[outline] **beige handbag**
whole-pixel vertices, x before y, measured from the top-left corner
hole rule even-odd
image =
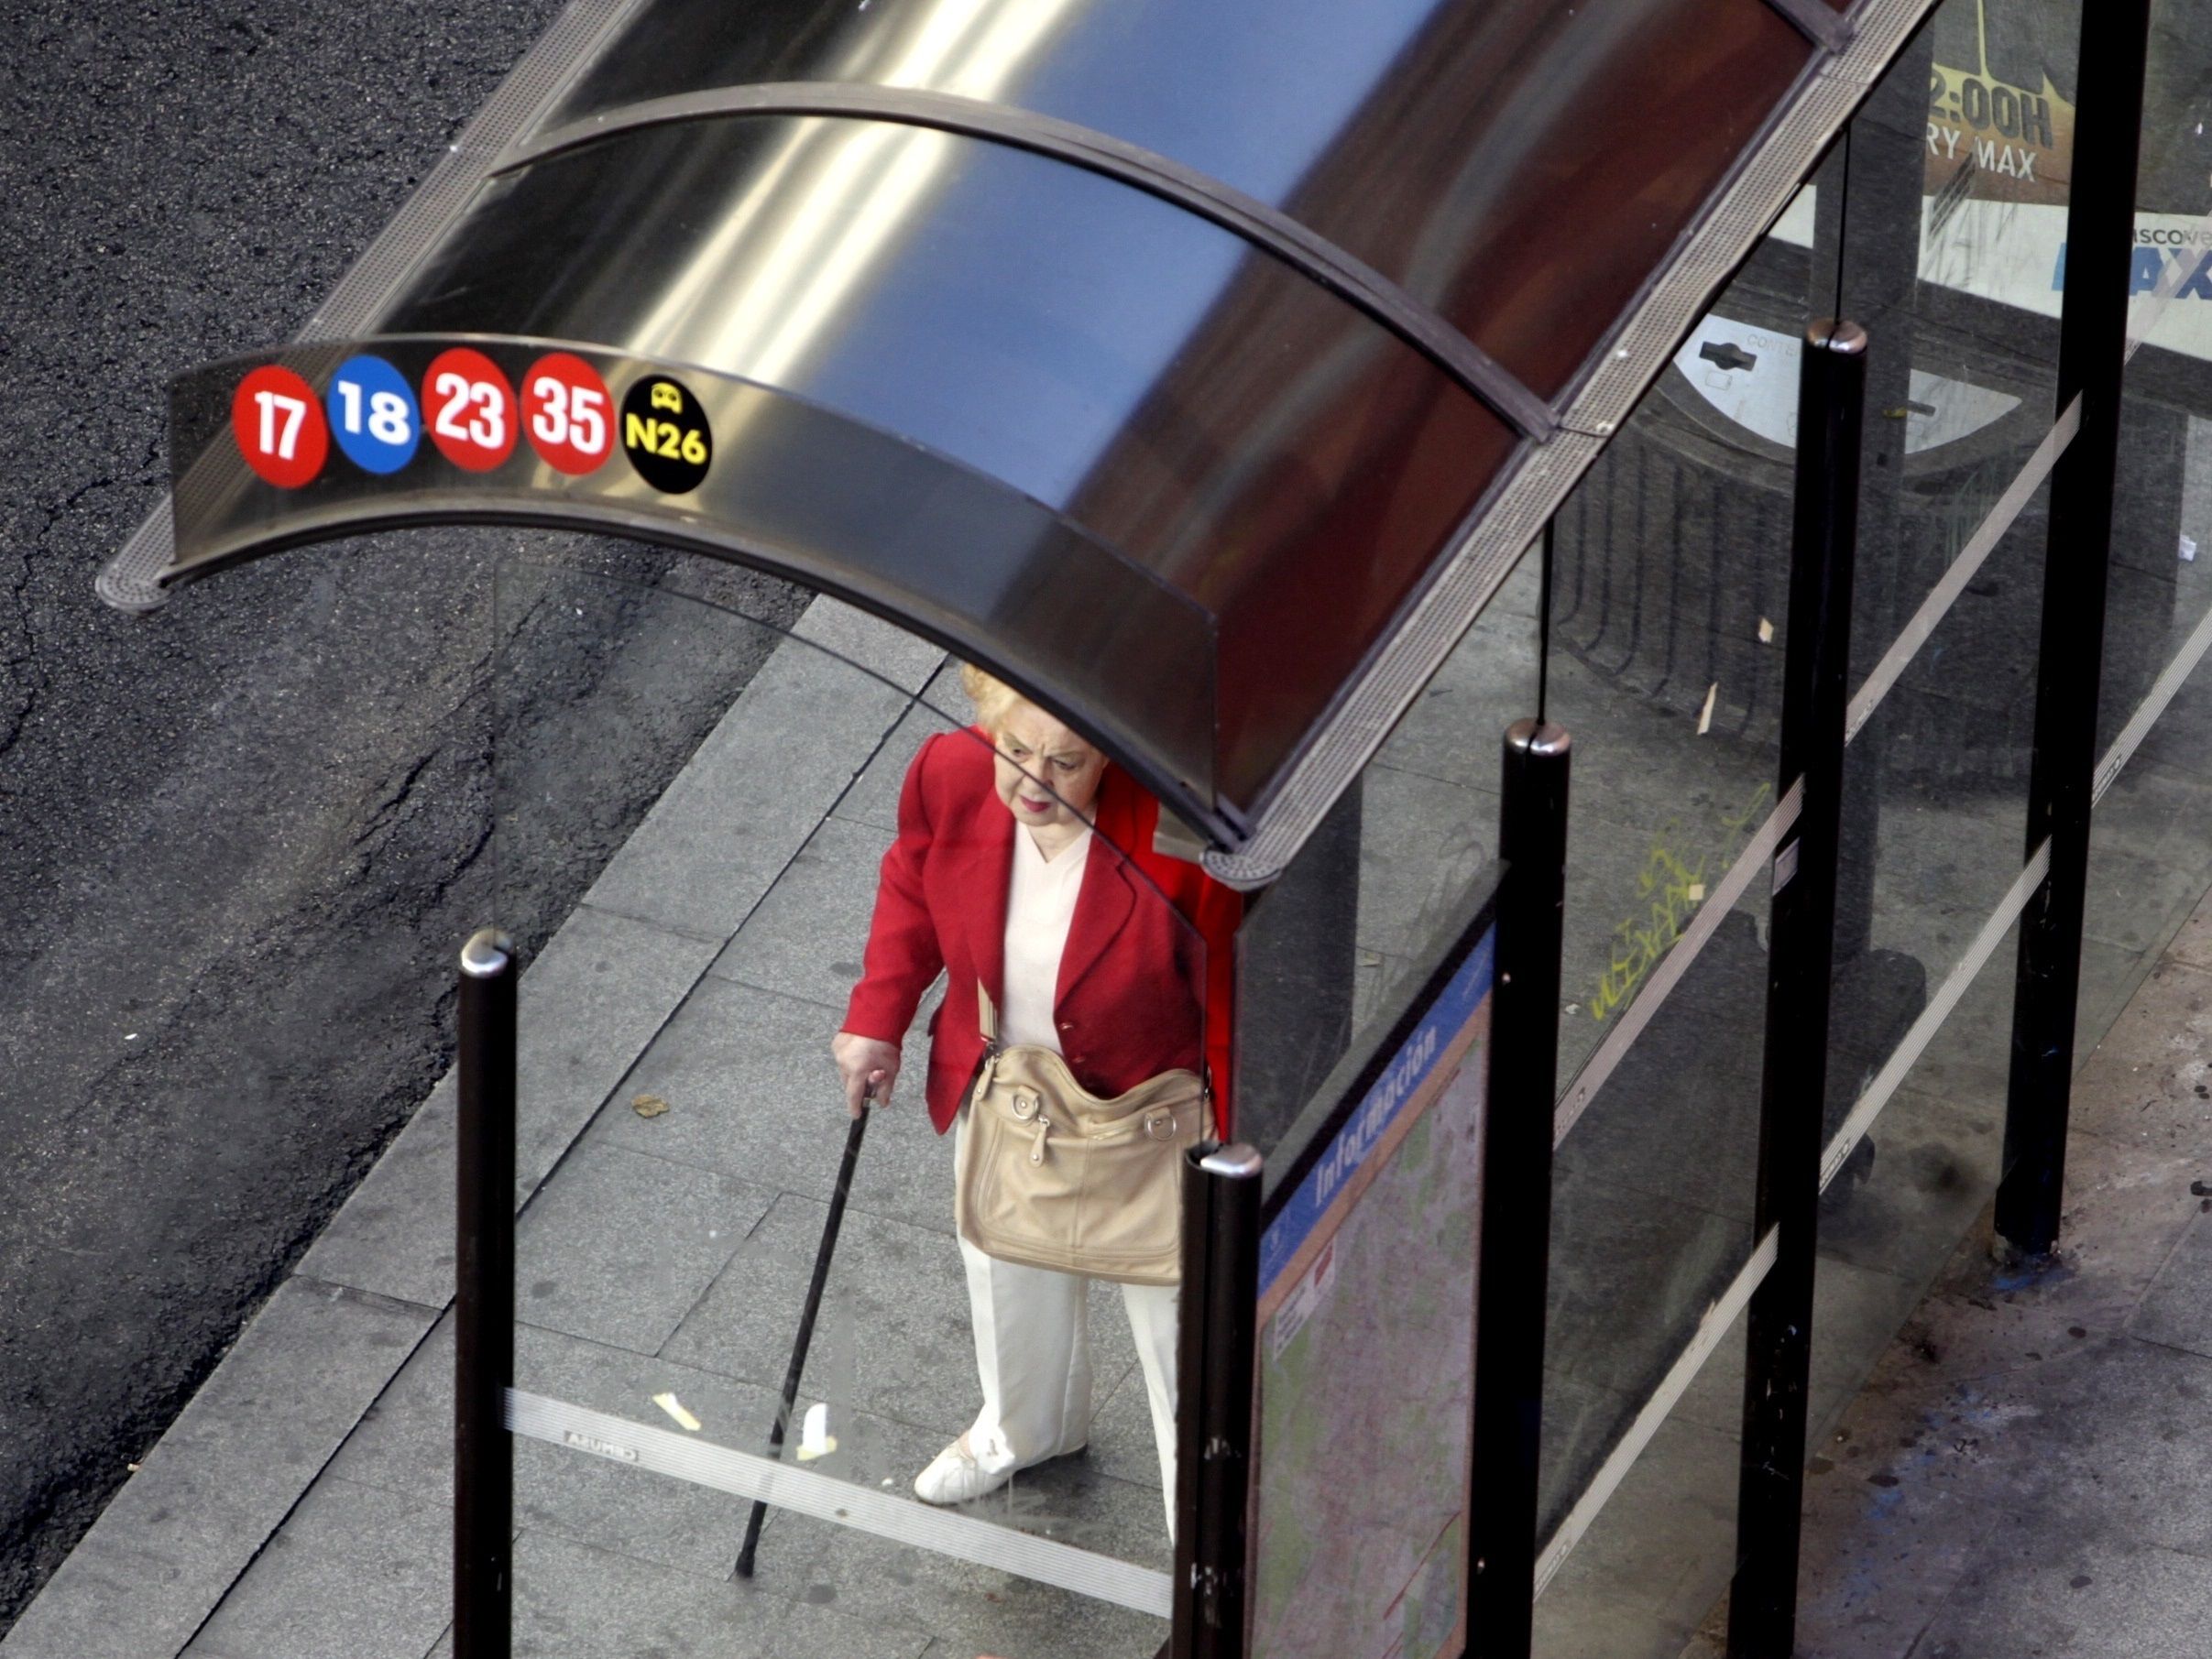
[[[1163,1072],[1112,1100],[1100,1098],[1080,1086],[1059,1054],[1044,1046],[999,1044],[992,1001],[979,987],[986,1054],[970,1094],[956,1167],[956,1218],[960,1236],[985,1254],[1012,1262],[1132,1283],[1165,1285],[1180,1282],[1182,1154],[1206,1135],[1210,1104],[1203,1079],[1188,1068]]]

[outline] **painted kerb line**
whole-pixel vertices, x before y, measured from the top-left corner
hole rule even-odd
[[[509,1388],[506,1395],[509,1432],[771,1505],[969,1563],[1000,1570],[1165,1619],[1170,1612],[1170,1576],[1087,1550],[944,1511],[795,1467],[564,1402]]]

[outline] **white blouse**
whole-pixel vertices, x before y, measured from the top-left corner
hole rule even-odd
[[[1046,860],[1025,826],[1016,826],[1004,943],[1003,1007],[999,1010],[1000,1041],[1008,1045],[1036,1045],[1062,1052],[1055,1019],[1055,1003],[1061,963],[1082,880],[1092,833],[1088,829],[1050,860]]]

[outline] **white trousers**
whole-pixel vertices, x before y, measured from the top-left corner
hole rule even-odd
[[[962,1239],[959,1247],[966,1271],[983,1405],[969,1432],[969,1451],[986,1469],[1020,1468],[1086,1446],[1090,1429],[1092,1375],[1087,1321],[1089,1277],[1005,1262],[985,1254]],[[1169,1533],[1173,1533],[1177,1450],[1176,1424],[1179,1286],[1120,1285],[1145,1385],[1160,1467]],[[965,1134],[967,1113],[962,1110],[956,1133]]]

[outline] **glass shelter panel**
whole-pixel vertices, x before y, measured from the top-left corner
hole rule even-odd
[[[1869,330],[1869,357],[1852,646],[1856,730],[1848,747],[1824,1130],[1829,1145],[1813,1326],[1811,1453],[1989,1200],[1999,1173],[2022,866],[2028,855],[2027,791],[2037,696],[2052,455],[2061,258],[2070,179],[2078,5],[2052,0],[1944,0],[1850,127],[1840,232],[1823,215],[1815,235],[1835,247],[1836,307]]]
[[[1755,842],[1775,811],[1782,659],[1786,636],[1798,342],[1808,316],[1810,193],[1801,196],[1690,337],[1559,515],[1547,668],[1549,717],[1573,734],[1574,770],[1561,982],[1559,1132],[1554,1175],[1539,1513],[1538,1653],[1674,1656],[1727,1583],[1735,1564],[1742,1336],[1732,1314],[1765,1269],[1753,1231],[1765,1022],[1767,879]]]
[[[1482,1127],[1486,1119],[1501,750],[1507,726],[1536,712],[1541,560],[1531,551],[1400,721],[1360,781],[1279,879],[1254,900],[1238,947],[1240,1133],[1267,1158],[1258,1315],[1252,1651],[1281,1656],[1367,1652],[1451,1656],[1465,1640],[1472,1392]]]
[[[2130,276],[2130,357],[2123,387],[2121,445],[2104,636],[2098,727],[2101,791],[2093,820],[2076,1040],[2077,1065],[2105,1038],[2143,977],[2212,886],[2212,843],[2205,836],[2209,724],[2201,663],[2212,623],[2212,398],[2207,386],[2212,346],[2212,158],[2203,127],[2212,117],[2212,25],[2196,6],[2154,4],[2137,194],[2138,253]]]
[[[586,1620],[624,1652],[734,1632],[748,1651],[861,1655],[947,1644],[1017,1659],[1154,1654],[1165,1637],[1169,1539],[1160,1433],[1172,1424],[1177,1291],[1001,1265],[965,1252],[954,1227],[955,1135],[937,1132],[967,1092],[981,1035],[961,1043],[947,1019],[950,971],[1003,972],[1006,1036],[1035,1042],[1040,1008],[1078,1081],[1102,1097],[1203,1056],[1208,971],[1196,870],[1154,853],[1144,798],[1118,773],[1097,781],[1091,831],[1061,815],[1088,784],[1059,768],[1067,737],[1001,714],[994,750],[939,650],[830,601],[817,601],[793,633],[750,617],[775,584],[683,560],[650,582],[519,553],[498,566],[494,693],[537,711],[493,750],[498,920],[542,945],[524,963],[518,1149],[516,1631],[547,1640]],[[619,759],[702,678],[717,674],[726,702],[642,822],[619,835],[596,820],[594,793],[556,763],[580,748]],[[984,968],[978,957],[1008,935],[957,932],[1071,855],[1073,907],[1057,987],[1040,994],[1021,954]],[[392,1457],[432,1457],[454,1350],[442,1336],[405,1370],[378,1432]],[[831,1043],[843,1031],[880,1040],[906,1035],[866,1058],[892,1077],[889,1104],[870,1108],[839,1204],[851,1117]],[[540,890],[544,848],[597,835],[605,867],[581,901],[556,912]],[[939,1455],[966,1430],[985,1473],[1011,1475],[965,1503],[922,1502],[915,1479],[936,1466],[936,1497],[957,1497]],[[924,911],[899,911],[882,884],[893,843],[923,855]],[[1055,857],[1019,865],[1017,808],[1069,831]],[[780,1476],[750,1579],[733,1575],[759,1481]],[[945,933],[932,902],[970,878],[983,885]],[[841,1218],[810,1318],[807,1307],[833,1206]],[[1001,759],[1024,734],[1044,745],[1022,759],[1057,790]],[[783,1393],[804,1322],[811,1327],[788,1409]],[[1173,1126],[1195,1138],[1203,1116],[1195,1100]],[[997,1332],[979,1353],[976,1308]]]

